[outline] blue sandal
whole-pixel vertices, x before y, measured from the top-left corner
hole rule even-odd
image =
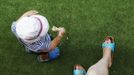
[[[73,71],[74,75],[78,75],[83,74],[81,75],[86,75],[86,71],[85,70],[81,65],[77,64],[74,66],[74,70]],[[76,67],[80,66],[82,68],[84,69],[79,69]]]
[[[102,45],[102,48],[111,48],[112,53],[116,52],[115,51],[115,45],[113,37],[109,36],[105,38],[109,38],[111,41],[112,42],[108,44],[104,42]]]
[[[78,74],[86,75],[86,71],[85,70],[81,70],[75,69],[74,71],[74,75],[80,75]]]

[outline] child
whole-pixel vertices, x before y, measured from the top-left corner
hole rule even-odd
[[[44,16],[39,15],[37,11],[36,10],[32,10],[30,11],[29,11],[23,14],[17,21],[13,22],[12,26],[11,27],[12,32],[14,33],[17,38],[24,46],[27,52],[29,53],[33,52],[39,54],[37,57],[37,59],[39,62],[43,62],[52,60],[58,57],[59,55],[59,47],[58,49],[57,44],[58,46],[61,40],[64,35],[65,31],[64,27],[54,28],[53,27],[53,31],[58,32],[58,35],[52,40],[51,36],[48,32],[49,28],[49,24],[47,20]]]

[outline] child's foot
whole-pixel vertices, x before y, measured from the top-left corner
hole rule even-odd
[[[44,53],[40,53],[37,57],[38,62],[45,62],[49,61],[49,56],[48,52],[42,52]]]

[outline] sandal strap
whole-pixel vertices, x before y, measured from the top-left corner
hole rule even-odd
[[[115,50],[115,43],[110,43],[108,44],[104,42],[102,45],[102,48],[111,48],[112,52],[116,51]]]
[[[84,70],[76,70],[78,69],[74,70],[74,75],[78,75],[81,74],[86,75],[86,71]]]

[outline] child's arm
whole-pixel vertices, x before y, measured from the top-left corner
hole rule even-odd
[[[25,12],[17,21],[23,17],[27,17],[26,16],[28,17],[29,16],[38,14],[38,11],[34,10],[30,10],[30,11]]]
[[[59,32],[58,35],[54,38],[55,39],[51,41],[50,46],[48,50],[52,50],[57,47],[58,44],[59,46],[59,42],[60,43],[63,36],[64,36],[65,30],[63,27],[59,27],[58,30],[55,30]]]

